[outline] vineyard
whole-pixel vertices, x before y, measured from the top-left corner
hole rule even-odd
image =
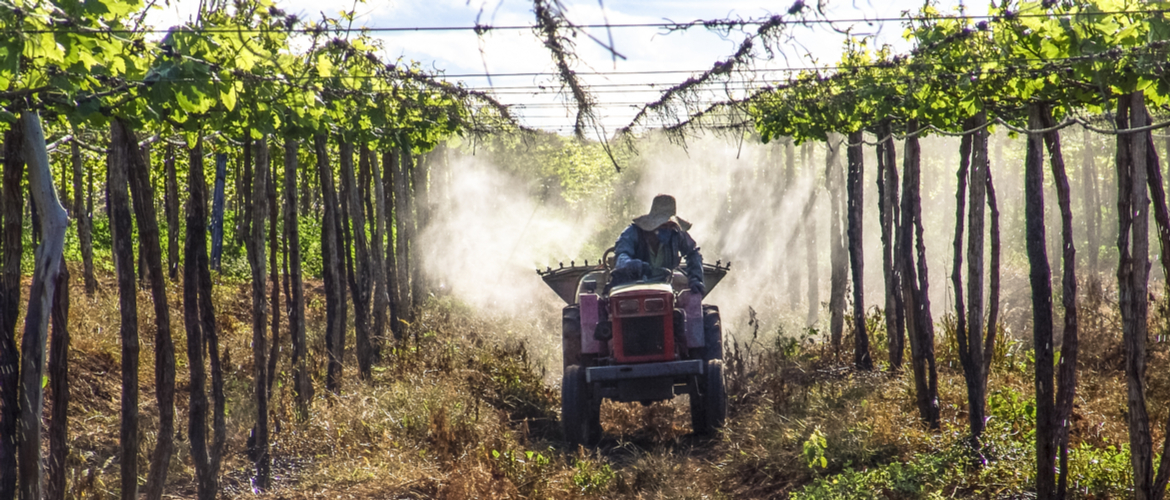
[[[704,29],[739,40],[737,51],[641,104],[629,124],[609,133],[597,95],[582,75],[578,44],[597,43],[617,60],[621,48],[590,35],[560,0],[533,0],[531,33],[547,51],[559,94],[573,118],[571,136],[529,127],[494,91],[452,83],[428,63],[385,59],[379,37],[353,24],[355,11],[307,20],[268,0],[204,1],[191,21],[161,31],[144,22],[154,5],[135,0],[0,1],[0,160],[0,499],[291,497],[484,498],[1165,498],[1170,480],[1170,211],[1166,196],[1170,159],[1170,3],[1122,0],[1004,1],[985,15],[945,11],[931,2],[896,19],[912,49],[904,54],[839,26],[821,4],[797,1],[777,16],[664,23],[665,34]],[[723,305],[730,417],[713,438],[690,433],[684,402],[603,405],[604,437],[598,447],[569,447],[560,431],[560,306],[531,270],[597,259],[657,192],[674,193],[709,261],[734,263],[726,283],[710,299]],[[845,44],[840,62],[785,71],[785,79],[757,76],[812,25],[838,30]]]

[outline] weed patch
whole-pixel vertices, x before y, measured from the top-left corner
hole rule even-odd
[[[318,390],[305,416],[294,411],[287,354],[281,356],[271,405],[274,487],[261,497],[335,498],[339,496],[406,498],[745,498],[842,499],[871,498],[998,498],[1027,496],[1033,487],[1035,406],[1031,379],[1034,362],[1026,342],[1006,336],[995,347],[988,403],[988,425],[978,451],[969,442],[962,372],[941,364],[939,383],[942,430],[930,432],[917,418],[910,373],[889,371],[885,353],[875,348],[874,359],[885,371],[858,372],[824,342],[817,330],[780,325],[766,332],[753,315],[745,326],[726,323],[725,365],[730,401],[728,426],[711,439],[692,435],[687,396],[647,406],[606,401],[602,407],[603,441],[596,449],[568,449],[561,440],[559,419],[559,359],[557,325],[541,319],[484,316],[449,298],[429,298],[406,328],[404,339],[387,343],[369,381],[357,379],[352,345],[345,355],[343,387],[336,395],[324,391],[323,289],[316,283],[306,284],[308,366]],[[76,498],[116,498],[120,350],[111,333],[118,321],[116,296],[101,293],[89,299],[76,287],[72,321],[69,493]],[[1126,498],[1131,477],[1125,423],[1125,383],[1108,348],[1116,341],[1105,332],[1114,319],[1104,305],[1086,317],[1077,405],[1072,418],[1069,489],[1073,497]],[[224,496],[251,496],[252,470],[245,443],[252,425],[249,287],[222,281],[214,291],[224,357],[228,433],[222,480]],[[167,495],[190,498],[195,493],[186,434],[188,375],[180,313],[172,309],[177,361],[177,436]],[[157,416],[152,389],[141,388],[141,463],[154,445]],[[153,317],[145,294],[141,303],[142,380],[153,380]],[[1169,374],[1150,373],[1150,401],[1155,418],[1164,418]],[[1164,312],[1154,320],[1151,362],[1165,363]],[[876,341],[885,339],[880,309],[866,317]],[[938,349],[946,356],[945,320]],[[178,286],[168,291],[178,304]],[[292,351],[282,335],[283,353]]]

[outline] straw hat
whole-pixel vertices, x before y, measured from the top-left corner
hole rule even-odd
[[[649,213],[636,218],[632,221],[641,229],[647,231],[652,231],[668,221],[673,220],[681,227],[683,231],[687,231],[691,227],[690,223],[676,216],[676,202],[673,196],[664,194],[659,194],[653,199],[651,208]]]

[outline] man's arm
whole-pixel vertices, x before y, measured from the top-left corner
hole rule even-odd
[[[688,278],[688,285],[693,289],[696,284],[702,286],[705,294],[705,288],[703,270],[703,262],[700,250],[695,241],[685,232],[681,232],[681,237],[680,252],[686,261],[685,272]]]
[[[641,274],[644,262],[635,258],[638,235],[638,230],[634,225],[630,225],[622,233],[619,237],[614,246],[615,261],[615,270],[629,275],[632,279]]]

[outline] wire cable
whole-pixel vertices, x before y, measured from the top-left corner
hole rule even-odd
[[[681,23],[671,22],[637,23],[607,23],[573,24],[572,29],[607,29],[652,28],[679,31],[697,27],[709,29],[730,29],[767,24],[792,25],[808,25],[929,21],[945,19],[976,21],[989,21],[1003,19],[1003,15],[957,15],[889,17],[825,19],[775,19],[775,16],[756,19],[721,19],[699,20]],[[340,28],[336,27],[327,28],[316,26],[278,30],[271,28],[204,28],[200,31],[211,33],[248,33],[270,31],[313,34],[322,33],[385,33],[469,31],[480,34],[496,31],[536,30],[541,28],[535,25],[504,25],[476,24],[468,26],[385,26]],[[109,29],[79,29],[74,26],[48,29],[0,29],[0,33],[55,34],[59,33],[154,34],[164,34],[170,32],[171,28]],[[1097,17],[1119,15],[1161,14],[1170,12],[1170,8],[1052,14],[1048,13],[1012,13],[1011,18],[1083,17]]]

